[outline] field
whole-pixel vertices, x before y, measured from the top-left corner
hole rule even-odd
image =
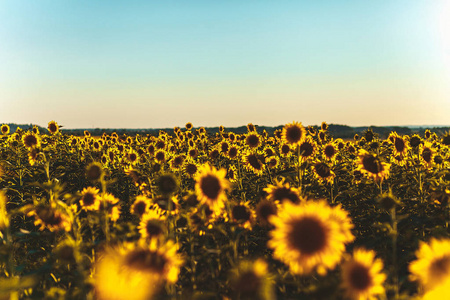
[[[86,131],[82,137],[62,134],[57,123],[51,121],[46,132],[40,132],[37,127],[10,132],[6,124],[0,128],[0,299],[412,299],[444,299],[450,284],[449,200],[450,196],[450,132],[440,136],[427,130],[423,136],[391,133],[387,139],[381,139],[369,129],[348,141],[332,138],[326,123],[312,128],[293,121],[271,135],[249,123],[246,134],[233,133],[222,127],[219,133],[210,134],[203,128],[193,128],[192,124],[156,135],[118,135],[114,133],[95,137]]]

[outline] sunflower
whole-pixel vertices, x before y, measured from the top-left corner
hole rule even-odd
[[[33,167],[38,160],[39,156],[39,150],[38,150],[35,148],[31,148],[29,152],[28,153],[28,160],[30,165]]]
[[[193,126],[194,125],[190,122],[189,122],[185,124],[185,128],[188,130],[192,130]]]
[[[34,216],[35,219],[34,224],[41,227],[38,229],[42,231],[46,228],[52,232],[61,230],[70,231],[72,227],[72,223],[68,215],[65,214],[59,210],[50,206],[45,205],[41,204],[38,204],[30,211],[27,214],[28,217]]]
[[[138,227],[142,239],[146,239],[159,240],[164,237],[164,233],[166,232],[166,228],[165,223],[166,217],[162,213],[161,209],[157,206],[153,208],[148,210],[142,217],[140,223]]]
[[[276,299],[275,292],[273,286],[273,281],[268,270],[267,263],[262,259],[258,259],[255,261],[241,261],[238,266],[233,269],[231,275],[231,284],[232,288],[237,294],[234,298],[245,300],[245,299],[268,300]]]
[[[94,187],[87,187],[86,189],[85,187],[81,193],[82,197],[80,200],[80,204],[82,208],[86,211],[88,210],[95,211],[99,210],[100,206],[100,202],[99,189],[98,189]]]
[[[265,161],[267,165],[267,167],[272,168],[270,169],[275,168],[276,168],[280,165],[279,164],[280,161],[278,156],[270,156],[272,157],[267,157],[265,160]]]
[[[171,167],[172,170],[177,171],[181,168],[185,159],[185,156],[183,155],[177,155],[170,161]]]
[[[93,162],[88,165],[86,169],[86,175],[87,179],[93,181],[97,181],[102,179],[104,175],[103,167],[100,163],[96,162]]]
[[[419,249],[415,252],[417,259],[409,264],[410,279],[419,282],[426,292],[439,288],[443,286],[450,287],[450,239],[441,239],[431,238],[430,243],[420,242]]]
[[[354,249],[352,257],[347,257],[346,261],[342,264],[342,285],[346,292],[346,294],[349,298],[361,300],[366,299],[378,299],[378,296],[384,294],[385,290],[383,284],[386,279],[386,275],[381,272],[383,269],[383,263],[381,259],[375,259],[375,252],[371,250],[359,249]]]
[[[256,132],[256,128],[255,125],[251,124],[253,123],[248,123],[247,126],[248,132]]]
[[[59,130],[60,126],[53,120],[48,123],[48,130],[51,134],[55,134],[59,132]]]
[[[326,274],[327,270],[332,270],[340,261],[345,248],[346,237],[343,233],[343,229],[341,225],[333,216],[333,211],[325,200],[307,201],[296,204],[287,201],[282,204],[277,216],[272,216],[268,219],[276,228],[270,232],[271,238],[268,243],[269,247],[274,249],[274,257],[282,261],[288,265],[292,273],[297,274],[309,274],[315,270],[320,274]]]
[[[292,155],[292,151],[290,150],[292,150],[289,144],[285,143],[281,144],[280,145],[280,153],[282,157],[288,157]]]
[[[419,149],[420,159],[422,163],[422,165],[426,168],[431,168],[433,164],[433,160],[435,151],[434,150],[431,143],[429,142],[425,142],[425,143],[420,145]]]
[[[305,161],[308,159],[313,158],[315,155],[317,147],[317,145],[311,137],[307,136],[303,142],[299,145],[300,149],[300,160]]]
[[[178,280],[178,276],[183,260],[177,252],[177,245],[170,241],[157,248],[155,244],[147,245],[143,243],[136,245],[129,243],[120,244],[112,248],[108,248],[101,254],[95,265],[94,286],[96,298],[103,300],[116,299],[114,300],[130,299],[130,295],[136,300],[150,299],[164,287],[164,283],[173,284]]]
[[[323,162],[318,161],[313,164],[314,176],[320,181],[324,183],[332,183],[335,177],[335,173],[332,170],[330,166],[324,162]]]
[[[389,176],[389,172],[390,164],[381,161],[376,155],[368,153],[365,149],[360,149],[358,155],[359,156],[358,169],[359,171],[375,181],[382,181]]]
[[[325,158],[330,161],[333,161],[336,156],[336,155],[338,152],[338,150],[333,142],[330,142],[324,146],[322,151],[323,151],[322,153]]]
[[[292,123],[286,124],[283,129],[282,134],[282,140],[286,143],[293,146],[300,145],[304,140],[306,136],[306,131],[300,122],[293,122]]]
[[[260,159],[258,154],[247,151],[247,152],[243,154],[243,161],[247,170],[251,171],[255,174],[259,176],[264,172],[264,165]]]
[[[126,157],[127,162],[131,164],[131,165],[135,165],[139,160],[139,156],[137,152],[133,150],[129,150],[125,157]]]
[[[130,209],[130,212],[140,217],[146,213],[149,209],[151,205],[151,200],[145,196],[141,195],[138,195],[132,205]]]
[[[159,163],[164,163],[167,159],[167,153],[163,150],[157,150],[154,156],[156,161]]]
[[[255,213],[250,207],[248,203],[249,202],[242,202],[238,204],[233,206],[231,210],[231,219],[235,222],[241,227],[251,230],[253,225],[255,221]]]
[[[303,200],[300,196],[300,191],[296,188],[292,187],[291,188],[289,183],[283,183],[283,181],[280,182],[276,182],[276,185],[271,185],[269,184],[266,188],[262,189],[268,194],[267,196],[267,200],[274,202],[278,201],[282,202],[287,199],[288,200],[293,203],[299,203]]]
[[[407,144],[405,139],[397,134],[396,132],[392,132],[389,136],[388,138],[392,143],[394,147],[393,150],[393,155],[396,156],[405,156],[410,148]]]
[[[231,145],[227,153],[227,157],[230,159],[236,159],[238,157],[239,153],[239,148],[237,146],[233,145],[232,147]]]
[[[279,205],[279,201],[272,201],[264,199],[262,199],[257,205],[255,209],[256,215],[258,220],[261,225],[266,226],[270,225],[269,219],[272,215],[276,215],[278,210]]]
[[[214,166],[207,164],[200,168],[199,173],[195,178],[195,190],[197,194],[198,199],[201,203],[206,204],[210,207],[212,211],[218,214],[221,212],[224,206],[224,200],[226,199],[226,195],[225,191],[229,188],[229,182],[225,178],[227,171],[224,169],[217,170]]]
[[[261,138],[259,134],[255,132],[249,132],[245,137],[245,143],[248,147],[253,148],[257,148],[261,143]]]
[[[199,167],[198,163],[191,159],[186,159],[183,166],[183,174],[184,174],[189,177],[194,178],[198,173],[200,167]]]
[[[9,125],[5,124],[3,124],[0,128],[2,134],[5,135],[9,134],[10,130],[10,129]]]
[[[110,220],[114,222],[118,220],[120,216],[120,210],[119,199],[118,199],[113,195],[109,193],[105,193],[102,197],[99,210],[103,210],[104,208],[104,204],[107,204],[106,205]]]
[[[37,135],[32,132],[26,132],[22,137],[22,141],[25,147],[29,149],[32,148],[36,148],[40,146],[40,139]]]

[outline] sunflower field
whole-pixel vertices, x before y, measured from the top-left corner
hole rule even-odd
[[[450,237],[449,233],[450,165],[450,132],[440,136],[427,130],[424,135],[405,136],[392,132],[387,139],[381,139],[370,129],[351,140],[334,139],[329,132],[327,124],[305,127],[299,122],[291,122],[271,135],[248,123],[246,134],[238,134],[220,127],[220,132],[212,134],[202,127],[194,129],[192,124],[156,135],[119,135],[115,133],[93,136],[86,130],[83,137],[62,133],[57,122],[51,120],[45,133],[37,127],[11,132],[8,125],[1,125],[0,149],[0,299],[364,299],[450,299]]]

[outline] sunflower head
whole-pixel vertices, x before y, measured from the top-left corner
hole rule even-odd
[[[178,190],[178,183],[174,175],[172,174],[164,174],[159,177],[157,181],[157,185],[159,189],[159,191],[163,194],[171,194]]]
[[[370,178],[371,178],[375,181],[382,181],[388,177],[389,173],[390,164],[381,161],[379,157],[366,151],[361,149],[358,155],[359,156],[358,169],[361,173],[365,174]]]
[[[53,120],[48,123],[48,130],[51,134],[55,134],[59,132],[59,130],[60,126]]]
[[[304,140],[306,136],[306,131],[300,122],[293,122],[292,123],[286,124],[283,129],[282,134],[282,140],[287,144],[295,146],[301,144]]]
[[[276,227],[270,234],[272,238],[268,243],[269,247],[274,249],[274,257],[289,265],[291,272],[295,274],[309,274],[315,270],[321,274],[325,274],[328,270],[332,270],[340,261],[345,248],[345,243],[349,241],[345,231],[349,229],[341,225],[338,218],[333,215],[333,209],[329,206],[325,200],[315,201],[310,200],[296,204],[289,202],[283,203],[277,215],[269,218],[270,222]]]
[[[373,299],[377,296],[384,294],[385,290],[383,284],[386,279],[386,275],[382,273],[383,267],[383,263],[380,259],[376,259],[374,251],[362,249],[355,249],[352,257],[347,257],[346,261],[342,264],[342,285],[346,292],[346,295],[351,299]]]
[[[81,194],[80,204],[83,209],[87,211],[87,210],[94,211],[99,210],[100,206],[100,202],[99,189],[92,187],[86,187],[88,188],[84,188]]]
[[[236,294],[235,297],[243,300],[247,299],[248,300],[252,299],[259,300],[268,300],[275,299],[275,295],[267,264],[264,260],[260,259],[253,261],[241,261],[237,267],[232,270],[231,279],[231,286]]]
[[[223,209],[224,205],[224,200],[226,199],[226,195],[225,191],[229,188],[229,182],[225,178],[227,171],[224,169],[217,170],[214,166],[207,164],[200,168],[199,173],[195,178],[195,190],[197,194],[198,198],[200,202],[209,206],[214,212],[219,213]]]
[[[89,164],[86,169],[86,176],[88,180],[95,181],[101,180],[101,179],[104,175],[103,167],[100,163],[96,162],[92,162],[94,163]]]
[[[10,130],[10,129],[9,125],[6,124],[2,124],[4,125],[1,125],[0,130],[3,135],[5,135],[9,134]]]

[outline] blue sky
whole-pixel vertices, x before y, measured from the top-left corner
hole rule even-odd
[[[135,128],[180,126],[190,121],[199,126],[239,126],[251,122],[261,125],[281,125],[295,120],[308,124],[318,124],[322,121],[353,125],[450,125],[450,24],[450,4],[446,0],[316,1],[34,1],[3,0],[0,4],[0,122],[35,123],[42,125],[53,119],[68,128],[113,127]]]

